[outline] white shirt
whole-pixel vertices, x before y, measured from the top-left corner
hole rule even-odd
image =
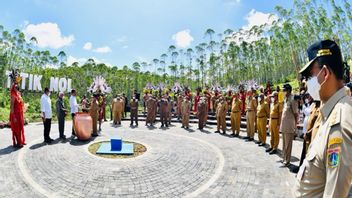
[[[41,97],[40,101],[41,111],[45,113],[45,119],[51,119],[52,117],[51,98],[50,100],[50,97],[48,95],[44,94]]]
[[[70,98],[70,100],[69,101],[71,110],[71,114],[73,113],[77,113],[78,111],[78,106],[77,102],[76,97],[71,95]]]
[[[305,104],[303,107],[303,113],[305,117],[304,116],[303,127],[303,131],[301,132],[306,133],[307,131],[307,129],[308,119],[310,115],[311,109],[311,105]]]

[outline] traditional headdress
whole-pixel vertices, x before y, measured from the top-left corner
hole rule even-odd
[[[182,85],[181,87],[180,83],[176,82],[174,86],[172,87],[171,91],[175,93],[182,92],[183,90]]]
[[[12,69],[12,71],[9,75],[11,79],[12,83],[14,83],[19,84],[22,79],[21,75],[20,77],[19,69]]]
[[[112,90],[111,87],[108,86],[105,79],[101,76],[96,76],[93,83],[92,82],[91,86],[87,88],[89,89],[87,91],[94,94],[102,94],[111,93]]]

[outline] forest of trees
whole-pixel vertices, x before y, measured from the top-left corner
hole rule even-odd
[[[47,50],[42,51],[35,47],[37,39],[33,37],[29,40],[25,40],[25,35],[19,30],[9,31],[0,25],[0,73],[1,77],[0,98],[0,110],[8,108],[9,104],[9,95],[5,85],[6,81],[5,71],[15,67],[24,72],[43,75],[43,83],[50,80],[44,77],[54,76],[71,78],[73,87],[81,94],[86,93],[87,88],[96,75],[101,75],[105,78],[115,94],[124,92],[130,95],[133,89],[141,91],[148,82],[156,85],[162,83],[172,87],[176,81],[188,86],[193,90],[198,86],[217,84],[224,87],[231,86],[237,86],[241,81],[253,79],[262,84],[268,81],[275,83],[280,83],[294,80],[299,78],[298,71],[307,61],[306,48],[312,43],[321,39],[332,39],[338,42],[341,47],[345,60],[350,62],[352,55],[352,12],[350,0],[294,0],[292,8],[288,9],[279,6],[275,7],[277,19],[271,24],[266,24],[259,26],[254,26],[249,29],[232,30],[228,29],[221,32],[216,32],[210,28],[205,30],[204,41],[193,48],[179,49],[173,45],[169,46],[166,52],[148,62],[136,62],[128,66],[108,66],[103,63],[97,64],[92,58],[82,65],[77,62],[67,65],[66,54],[63,50],[55,56]],[[29,103],[29,111],[35,112],[39,104],[39,94],[23,91],[25,101]]]

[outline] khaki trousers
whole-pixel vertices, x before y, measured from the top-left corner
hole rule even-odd
[[[247,125],[247,136],[251,138],[254,138],[255,128],[255,112],[253,111],[247,111],[246,117]]]
[[[291,159],[292,144],[293,142],[294,137],[294,133],[282,133],[283,143],[282,152],[283,150],[283,159],[284,163],[289,163]]]

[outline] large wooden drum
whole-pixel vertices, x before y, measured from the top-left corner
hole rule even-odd
[[[80,112],[76,114],[74,118],[74,127],[76,135],[79,140],[86,140],[90,139],[92,131],[92,120],[91,116],[88,113]]]

